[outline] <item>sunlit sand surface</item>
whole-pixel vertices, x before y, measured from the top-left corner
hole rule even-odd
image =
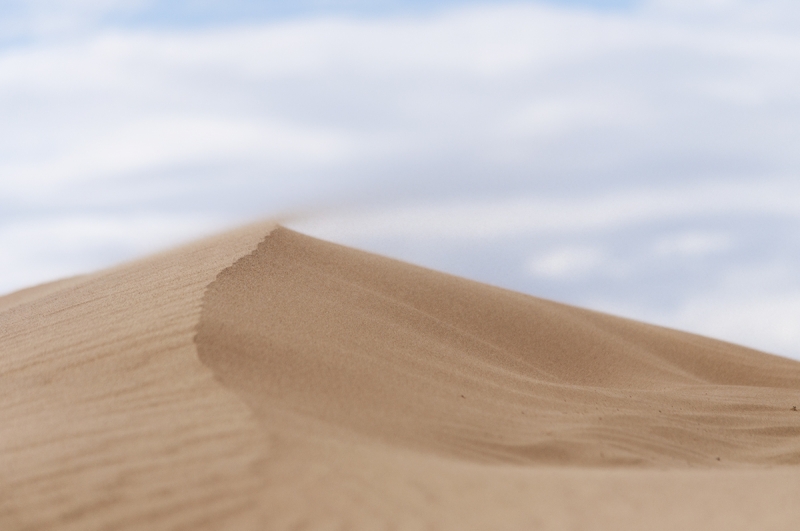
[[[743,347],[527,296],[321,241],[264,222],[113,269],[45,285],[0,298],[0,529],[609,529],[795,529],[800,514],[800,363]]]

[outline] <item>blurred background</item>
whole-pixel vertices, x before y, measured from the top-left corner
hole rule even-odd
[[[569,0],[502,2],[454,0],[285,0],[7,0],[0,4],[0,293],[100,268],[250,221],[282,214],[295,230],[518,291],[711,336],[800,359],[800,3],[787,0]]]

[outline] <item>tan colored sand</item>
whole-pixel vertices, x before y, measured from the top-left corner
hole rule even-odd
[[[320,241],[284,229],[262,224],[108,271],[0,298],[0,529],[795,529],[800,521],[800,411],[800,363],[713,340],[562,305],[487,286]]]

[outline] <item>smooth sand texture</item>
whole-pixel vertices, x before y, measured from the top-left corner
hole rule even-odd
[[[114,269],[0,299],[0,529],[797,529],[800,519],[800,411],[800,363],[713,340],[575,308],[475,283],[306,237],[283,228],[262,224]]]

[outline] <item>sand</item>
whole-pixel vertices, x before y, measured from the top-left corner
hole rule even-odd
[[[0,530],[47,529],[570,529],[796,529],[800,522],[800,408],[800,363],[734,345],[523,295],[317,240],[264,222],[114,269],[39,286],[0,299]]]

